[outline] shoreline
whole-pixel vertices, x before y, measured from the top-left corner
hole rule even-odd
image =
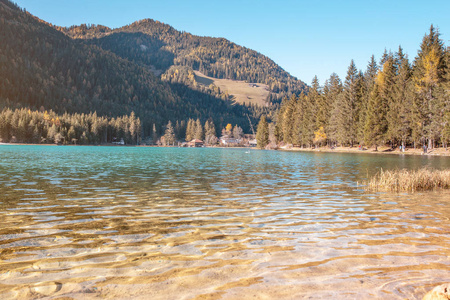
[[[333,149],[328,147],[310,148],[306,148],[293,147],[289,148],[279,148],[278,151],[304,152],[312,152],[335,153],[368,154],[381,155],[379,154],[394,155],[406,155],[429,156],[450,156],[450,152],[444,148],[435,148],[430,150],[425,154],[421,148],[408,148],[403,152],[397,148],[393,150],[389,147],[378,147],[378,152],[373,148],[364,148],[364,150],[359,150],[358,147],[337,147]]]
[[[69,144],[65,145],[63,144],[59,145],[55,144],[48,144],[26,143],[6,143],[0,142],[0,146],[50,146],[55,147],[53,146],[76,147],[90,147],[88,146],[97,147],[135,147],[148,148],[146,147],[155,148],[212,148],[235,149],[258,149],[255,147],[251,148],[247,147],[225,146],[215,146],[195,147],[187,147],[173,146],[151,145],[128,145],[106,144],[96,144],[98,145],[92,144],[83,145],[75,144]]]

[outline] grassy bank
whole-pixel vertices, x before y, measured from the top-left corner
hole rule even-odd
[[[406,169],[389,171],[390,170],[381,170],[373,177],[366,182],[366,189],[370,191],[379,191],[402,192],[408,192],[423,191],[439,189],[446,189],[450,188],[450,170],[434,170],[425,168],[413,171],[407,170]]]

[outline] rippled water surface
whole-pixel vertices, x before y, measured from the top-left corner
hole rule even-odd
[[[431,192],[416,194],[378,194],[365,192],[359,184],[379,168],[418,168],[424,166],[450,169],[450,158],[357,154],[294,153],[237,149],[204,149],[106,147],[0,146],[0,299],[70,298],[77,299],[109,298],[120,299],[239,299],[247,298],[292,299],[306,298],[319,299],[417,299],[434,286],[450,279],[450,192]]]

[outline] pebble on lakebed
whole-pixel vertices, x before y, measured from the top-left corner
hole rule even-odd
[[[450,300],[450,283],[445,283],[447,284],[443,284],[436,287],[425,295],[422,300]]]

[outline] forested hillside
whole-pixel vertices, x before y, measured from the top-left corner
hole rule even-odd
[[[236,105],[216,95],[213,91],[202,91],[177,82],[166,82],[154,75],[154,69],[167,68],[173,61],[174,55],[160,49],[163,42],[149,42],[154,38],[142,33],[118,33],[118,36],[124,36],[123,45],[117,40],[119,50],[117,54],[87,42],[79,39],[73,39],[45,22],[40,20],[6,0],[0,0],[0,72],[2,76],[0,83],[0,108],[28,108],[41,111],[52,110],[59,114],[70,113],[96,113],[100,116],[112,118],[135,113],[142,121],[142,136],[150,136],[155,126],[158,133],[162,134],[168,121],[184,123],[189,119],[213,120],[218,129],[229,123],[239,124],[249,132],[247,114],[255,120],[263,112],[268,113],[267,109]],[[142,52],[145,47],[149,56],[132,55],[134,50],[126,47],[128,38],[146,40],[137,48]],[[109,29],[97,25],[96,31],[106,33]],[[107,44],[109,39],[117,36],[110,35],[100,42]]]
[[[85,39],[87,43],[96,45],[112,52],[121,57],[159,71],[164,73],[171,67],[186,67],[191,71],[195,70],[212,77],[222,79],[242,80],[247,82],[267,84],[273,94],[268,100],[273,101],[293,93],[298,94],[307,88],[306,84],[292,76],[267,57],[253,50],[235,44],[223,38],[202,37],[179,31],[168,25],[150,19],[146,19],[114,30],[101,26],[90,26],[84,25],[58,29],[74,38]]]
[[[372,55],[365,72],[358,70],[352,60],[343,82],[334,72],[322,87],[315,76],[308,95],[293,96],[282,103],[277,118],[275,134],[278,143],[292,144],[305,147],[311,147],[315,145],[344,146],[353,146],[358,145],[376,148],[381,145],[418,147],[425,145],[430,148],[447,145],[450,140],[450,49],[446,47],[440,38],[438,29],[432,26],[424,37],[417,55],[411,62],[400,46],[396,53],[386,52],[378,63]]]

